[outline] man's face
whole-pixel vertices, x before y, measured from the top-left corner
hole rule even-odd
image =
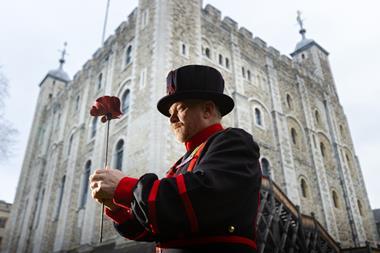
[[[205,127],[204,123],[202,105],[201,101],[195,100],[187,100],[183,101],[180,101],[173,104],[172,105],[169,110],[170,116],[169,120],[170,120],[171,127],[178,141],[182,142],[186,142],[197,133]]]

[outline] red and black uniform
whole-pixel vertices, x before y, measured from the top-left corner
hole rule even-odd
[[[121,180],[115,192],[114,202],[123,208],[111,213],[107,208],[106,214],[114,220],[117,231],[123,236],[130,239],[140,241],[156,241],[159,248],[166,253],[187,253],[198,252],[219,253],[228,252],[251,253],[256,251],[256,218],[259,201],[259,193],[261,182],[261,171],[259,163],[259,148],[250,134],[241,129],[233,128],[223,129],[219,123],[203,130],[186,143],[187,152],[169,171],[166,178],[160,179],[154,174],[145,174],[139,179],[126,177]]]

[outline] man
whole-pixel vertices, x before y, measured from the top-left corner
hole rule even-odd
[[[187,151],[185,155],[176,162],[168,172],[166,178],[160,179],[154,174],[148,173],[138,179],[125,176],[120,170],[96,170],[90,178],[93,198],[106,205],[106,215],[113,219],[117,231],[124,237],[138,241],[156,241],[158,251],[169,253],[191,253],[195,252],[220,253],[228,252],[251,253],[256,251],[256,218],[259,201],[259,192],[261,181],[261,172],[259,162],[259,147],[253,140],[251,135],[241,129],[233,128],[224,129],[220,123],[222,117],[232,111],[234,104],[233,99],[224,94],[224,81],[220,73],[215,69],[207,66],[188,65],[169,72],[167,79],[167,95],[158,102],[157,107],[160,112],[169,118],[171,127],[178,141],[184,143]]]

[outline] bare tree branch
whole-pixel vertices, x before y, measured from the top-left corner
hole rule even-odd
[[[12,149],[14,144],[15,144],[15,136],[16,136],[18,132],[12,125],[9,121],[4,118],[3,113],[5,104],[4,99],[8,94],[8,81],[6,77],[4,75],[1,70],[1,65],[0,67],[0,162],[2,162],[8,158],[9,158],[12,153]]]

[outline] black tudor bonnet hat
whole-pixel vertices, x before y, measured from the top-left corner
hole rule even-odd
[[[234,101],[227,95],[223,94],[224,88],[224,80],[220,72],[214,68],[202,65],[187,65],[169,72],[167,78],[167,95],[160,99],[157,104],[157,109],[165,116],[170,117],[169,110],[170,106],[174,103],[186,99],[193,99],[212,100],[217,106],[222,116],[223,116],[231,112],[234,107]]]

